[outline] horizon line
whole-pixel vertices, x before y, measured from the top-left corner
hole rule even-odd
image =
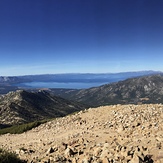
[[[152,72],[163,73],[163,71],[155,70],[140,70],[138,71],[127,71],[113,72],[96,72],[98,73],[94,72],[76,72],[72,73],[74,72],[66,73],[46,73],[40,74],[42,73],[38,74],[28,74],[24,75],[26,74],[22,75],[4,75],[0,76],[1,77],[18,77],[23,76],[21,77],[26,76],[37,76],[41,75],[39,76],[44,75],[61,75],[72,74],[76,75],[74,74],[112,74],[127,73],[131,73],[146,72]]]

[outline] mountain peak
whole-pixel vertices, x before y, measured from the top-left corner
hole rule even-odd
[[[48,93],[44,91],[34,92],[30,92],[23,90],[18,90],[14,92],[10,92],[0,98],[0,124],[19,124],[34,121],[48,118],[52,118],[62,116],[64,116],[73,112],[85,109],[85,106],[74,102],[71,102],[62,98],[51,95]]]

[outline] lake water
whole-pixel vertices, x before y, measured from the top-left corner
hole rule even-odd
[[[88,83],[74,82],[68,82],[64,83],[60,82],[29,82],[27,83],[22,83],[18,85],[19,87],[34,88],[60,88],[75,89],[83,89],[85,88],[96,87],[107,83],[95,82]]]

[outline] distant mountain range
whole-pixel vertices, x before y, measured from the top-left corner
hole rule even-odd
[[[73,89],[51,89],[51,90],[55,95],[60,96],[67,99],[72,100],[86,104],[93,107],[98,106],[108,105],[115,104],[130,104],[151,103],[163,103],[163,74],[159,74],[161,75],[154,75],[139,77],[127,79],[126,80],[113,83],[100,86],[101,87],[96,87],[88,89],[77,90]]]
[[[0,94],[5,94],[9,92],[10,91],[14,91],[20,89],[25,89],[30,88],[32,89],[39,88],[36,83],[35,87],[30,87],[26,85],[26,83],[39,82],[44,82],[48,83],[53,82],[59,83],[97,83],[97,85],[98,85],[106,84],[121,81],[130,78],[142,76],[156,74],[160,74],[163,72],[155,71],[140,71],[138,72],[132,72],[112,73],[100,73],[102,74],[96,73],[88,73],[62,74],[57,74],[41,75],[37,75],[17,76],[1,76],[0,79]],[[51,88],[50,84],[45,88]],[[92,88],[94,85],[92,84]],[[46,87],[41,87],[44,88]]]
[[[138,76],[142,76],[146,75],[162,73],[163,72],[157,71],[140,71],[136,72],[129,72],[111,73],[76,73],[58,74],[51,74],[35,75],[17,76],[1,76],[0,79],[0,84],[17,84],[27,82],[100,82],[113,82],[126,79],[126,78],[130,78]]]
[[[18,91],[9,93],[0,97],[0,125],[10,125],[19,124],[50,118],[59,117],[64,116],[71,113],[82,110],[86,108],[86,106],[78,103],[76,102],[71,102],[60,97],[57,97],[48,93],[48,92],[43,91],[33,92],[29,92],[22,90],[18,90]]]

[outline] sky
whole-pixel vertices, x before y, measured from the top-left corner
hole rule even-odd
[[[163,71],[163,0],[0,0],[0,76],[13,76],[20,75],[43,74],[68,73],[108,73],[148,70],[152,70]]]

